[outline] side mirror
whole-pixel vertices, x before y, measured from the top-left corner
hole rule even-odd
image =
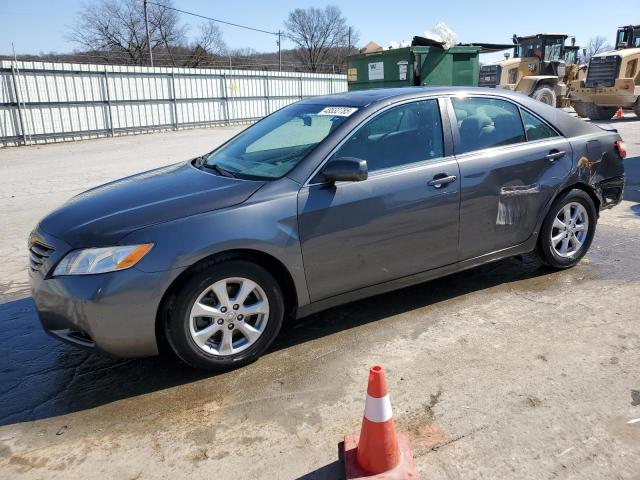
[[[349,157],[331,159],[325,166],[322,171],[321,174],[324,180],[328,182],[345,181],[356,182],[366,180],[368,177],[368,169],[366,160]]]

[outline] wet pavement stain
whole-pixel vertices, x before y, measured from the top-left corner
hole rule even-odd
[[[204,378],[204,374],[197,372],[177,363],[160,358],[136,360],[117,360],[81,350],[59,342],[45,334],[38,321],[31,298],[23,298],[0,304],[0,318],[2,326],[0,333],[0,357],[4,359],[1,375],[3,380],[0,389],[0,425],[52,417],[90,408],[121,399],[171,387],[186,381]]]

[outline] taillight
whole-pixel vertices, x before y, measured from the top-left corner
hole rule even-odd
[[[615,147],[619,155],[622,159],[625,159],[627,155],[626,144],[622,141],[616,141],[615,143]]]

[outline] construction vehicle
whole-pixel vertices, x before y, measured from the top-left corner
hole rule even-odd
[[[566,99],[567,89],[565,81],[566,68],[568,60],[576,64],[579,47],[575,46],[575,39],[572,39],[572,46],[564,46],[568,35],[561,33],[545,33],[527,36],[513,36],[514,50],[513,58],[508,58],[504,60],[485,65],[480,68],[480,75],[479,86],[508,89],[524,93],[535,99],[552,106],[563,106],[568,103]]]
[[[630,25],[626,26],[619,27],[617,32],[616,39],[616,49],[635,48],[640,48],[640,25]]]
[[[633,109],[634,113],[640,118],[640,25],[631,25],[618,28],[616,36],[616,50],[607,51],[596,54],[590,60],[585,80],[578,79],[570,83],[570,102],[577,114],[581,117],[587,117],[593,120],[608,120],[621,108]]]

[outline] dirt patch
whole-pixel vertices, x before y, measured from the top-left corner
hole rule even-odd
[[[42,468],[46,467],[48,463],[48,459],[43,457],[17,455],[10,457],[10,458],[8,463],[19,471],[24,472],[30,471],[31,469],[38,468]]]

